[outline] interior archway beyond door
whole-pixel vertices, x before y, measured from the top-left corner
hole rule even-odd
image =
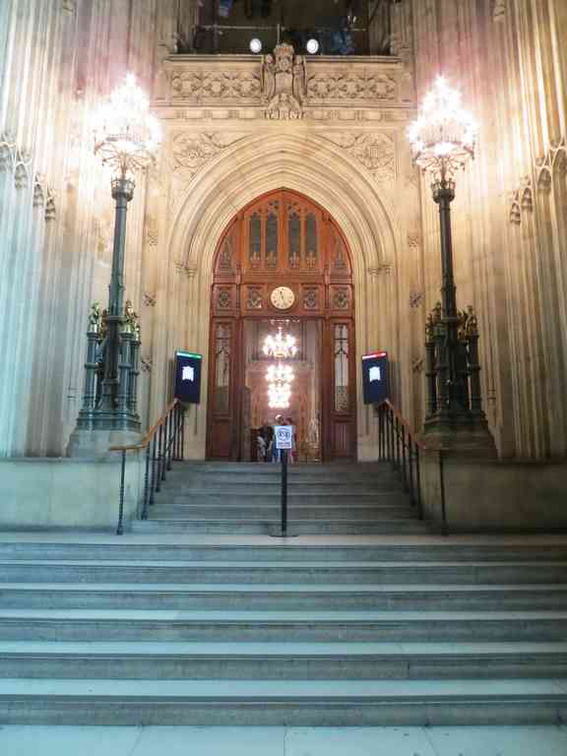
[[[356,413],[354,322],[354,296],[350,254],[342,234],[334,220],[318,205],[299,193],[281,189],[256,199],[233,218],[221,238],[215,257],[212,291],[207,446],[207,458],[242,460],[251,459],[250,427],[263,421],[252,414],[261,412],[260,382],[247,380],[251,374],[265,372],[266,362],[258,342],[267,328],[273,329],[282,324],[299,335],[299,353],[294,364],[299,374],[311,373],[311,383],[317,386],[318,397],[310,403],[302,393],[290,411],[297,425],[299,458],[308,460],[346,459],[355,457]],[[293,296],[280,298],[271,295],[280,285],[292,290]]]

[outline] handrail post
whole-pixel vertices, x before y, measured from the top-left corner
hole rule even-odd
[[[406,444],[405,427],[403,423],[400,423],[401,429],[401,464],[402,480],[403,486],[407,489],[406,451]]]
[[[123,535],[124,501],[125,473],[125,468],[126,452],[123,448],[121,456],[121,470],[120,483],[119,506],[119,516],[117,528],[116,533],[118,535]]]
[[[150,448],[151,444],[149,442],[146,447],[145,456],[144,488],[143,501],[143,507],[141,515],[141,519],[143,520],[147,519],[148,515],[149,500],[150,496],[149,485],[149,478],[150,456]]]

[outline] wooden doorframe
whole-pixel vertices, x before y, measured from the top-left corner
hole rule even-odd
[[[350,253],[342,232],[326,211],[308,198],[290,190],[281,189],[258,198],[237,213],[222,235],[217,249],[211,294],[207,423],[206,458],[239,460],[243,457],[241,425],[243,408],[242,388],[245,384],[244,325],[247,321],[275,319],[314,320],[321,322],[320,346],[321,386],[319,401],[321,455],[323,460],[356,458],[356,383],[354,293]],[[300,209],[300,234],[307,234],[307,214],[311,213],[316,220],[317,232],[315,266],[312,259],[306,269],[286,268],[290,247],[286,246],[292,229],[283,226],[297,205]],[[337,411],[335,400],[334,324],[346,324],[348,333],[348,411]],[[267,269],[262,269],[267,238],[267,226],[262,225],[260,263],[253,257],[253,267],[248,262],[252,216],[265,224],[268,212],[273,213],[274,202],[279,209],[276,266],[272,255]],[[231,339],[228,397],[228,412],[222,413],[214,406],[217,399],[216,374],[217,330],[219,325],[228,325]],[[278,285],[287,285],[295,291],[296,301],[290,311],[285,313],[276,310],[269,301],[269,293]],[[307,239],[301,236],[301,266],[311,252],[307,252]],[[256,302],[250,304],[253,293]]]

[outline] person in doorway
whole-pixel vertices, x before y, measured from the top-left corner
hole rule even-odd
[[[259,430],[259,435],[263,442],[263,446],[264,452],[262,457],[262,461],[267,462],[271,461],[273,442],[273,434],[274,436],[273,428],[265,418]]]

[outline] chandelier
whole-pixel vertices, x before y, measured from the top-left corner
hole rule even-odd
[[[297,353],[296,340],[294,336],[288,333],[283,335],[281,325],[275,334],[268,334],[264,341],[263,352],[266,356],[278,359],[288,359],[294,357]]]
[[[127,74],[124,83],[112,92],[109,101],[102,105],[95,115],[93,127],[95,144],[94,151],[101,156],[103,162],[111,167],[118,176],[124,179],[134,171],[143,169],[153,161],[162,138],[160,122],[149,111],[149,99],[137,84],[133,74]]]
[[[289,406],[291,395],[291,387],[290,383],[284,382],[276,382],[268,384],[268,404],[270,408],[279,409],[288,408]]]
[[[275,365],[273,364],[269,366],[266,372],[266,381],[271,382],[291,383],[294,379],[294,373],[291,366],[279,362]]]
[[[425,97],[417,120],[411,124],[408,130],[408,136],[412,149],[415,162],[424,170],[433,174],[434,180],[444,180],[451,177],[458,170],[464,167],[467,159],[474,156],[475,141],[478,128],[474,119],[461,105],[461,93],[451,88],[443,77],[438,77],[433,88]]]

